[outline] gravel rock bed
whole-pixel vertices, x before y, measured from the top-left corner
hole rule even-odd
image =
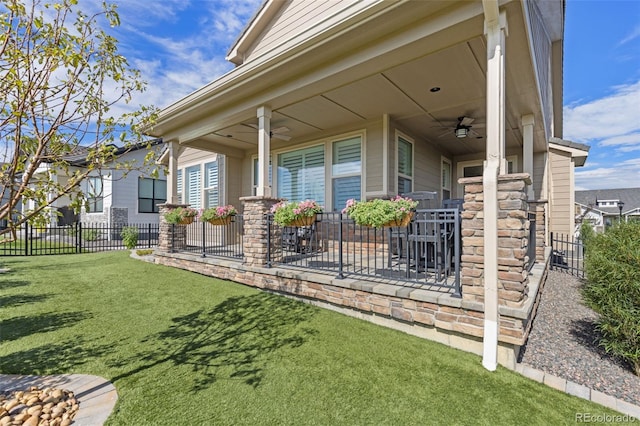
[[[595,325],[597,314],[583,304],[580,289],[583,283],[580,279],[559,271],[550,271],[543,291],[541,301],[528,340],[521,353],[519,361],[532,367],[562,378],[569,380],[634,404],[640,405],[640,377],[634,375],[630,365],[623,361],[606,353],[597,343],[598,335]]]
[[[79,403],[73,393],[65,390],[48,388],[40,389],[34,386],[24,391],[13,391],[0,393],[0,426],[68,426],[72,424],[73,420],[79,409]]]

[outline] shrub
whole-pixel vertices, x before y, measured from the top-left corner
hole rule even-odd
[[[586,304],[599,314],[597,326],[602,333],[600,344],[609,353],[617,355],[631,363],[636,375],[640,375],[640,222],[615,224],[604,233],[587,238],[587,247],[585,263],[587,282],[583,289],[583,296]]]
[[[582,244],[588,245],[591,240],[595,237],[595,230],[594,232],[592,225],[588,222],[586,221],[581,224],[580,229],[580,240],[584,243]]]
[[[131,226],[127,226],[122,229],[120,234],[123,239],[123,242],[126,248],[130,250],[136,247],[138,240],[139,232],[137,227]]]
[[[96,229],[88,229],[82,231],[82,236],[85,241],[89,241],[91,242],[96,241],[99,239],[100,235],[100,231]]]

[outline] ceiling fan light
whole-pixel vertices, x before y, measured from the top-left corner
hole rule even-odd
[[[468,134],[468,129],[464,127],[457,127],[455,130],[455,134],[457,138],[466,138]]]

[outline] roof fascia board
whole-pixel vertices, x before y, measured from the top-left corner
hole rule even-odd
[[[280,0],[266,0],[242,32],[225,57],[226,60],[238,65],[242,64],[244,60],[244,55],[247,49],[252,45],[274,17],[287,2]]]

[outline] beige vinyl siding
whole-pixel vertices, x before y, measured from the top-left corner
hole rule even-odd
[[[534,153],[533,158],[533,171],[534,175],[532,178],[534,197],[535,200],[546,199],[547,197],[543,190],[545,177],[546,167],[546,153]]]
[[[441,189],[440,179],[441,177],[441,156],[446,155],[441,151],[436,149],[433,145],[419,141],[414,142],[414,191],[437,191],[440,195]]]
[[[365,199],[369,193],[379,193],[383,191],[383,179],[384,175],[383,162],[383,147],[382,120],[374,124],[367,127],[366,140],[364,147],[364,160],[363,173],[367,173],[362,180],[364,187]]]
[[[344,12],[349,8],[349,14],[355,14],[360,10],[377,1],[365,1],[349,0],[337,1],[333,0],[323,1],[294,1],[288,0],[276,16],[260,38],[247,51],[245,57],[245,63],[273,51],[279,51],[281,46],[287,48],[303,41],[302,37],[308,39],[338,23],[344,18]]]
[[[242,210],[242,206],[239,199],[243,196],[247,195],[251,195],[251,191],[250,184],[248,191],[243,191],[244,183],[250,180],[250,170],[249,173],[249,178],[246,178],[246,173],[243,166],[245,162],[241,159],[233,157],[225,157],[224,172],[220,177],[220,183],[223,188],[223,194],[225,194],[224,204],[233,204],[237,209]]]
[[[571,173],[572,175],[573,165],[571,161],[571,154],[551,149],[549,153],[551,181],[551,192],[549,222],[550,232],[559,233],[569,235],[573,234],[573,209],[572,196],[571,192],[573,191]]]

